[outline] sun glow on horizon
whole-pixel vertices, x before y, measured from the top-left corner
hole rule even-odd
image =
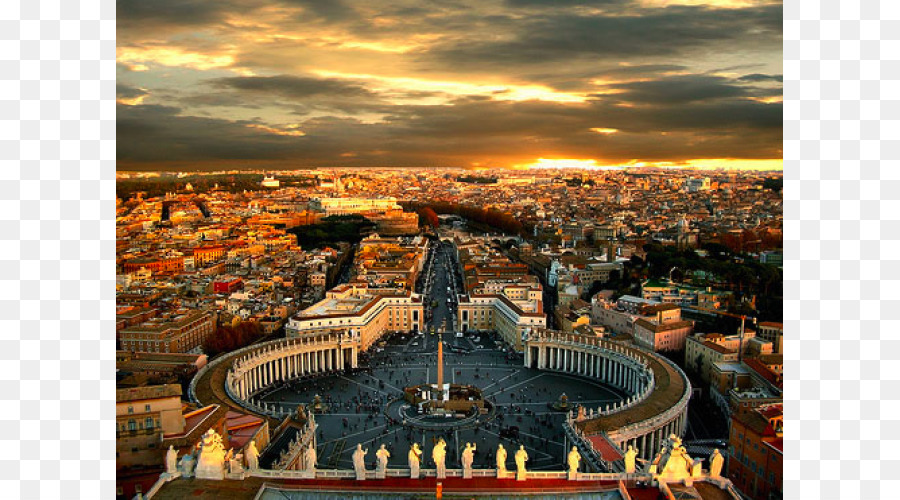
[[[709,170],[723,169],[728,170],[745,170],[774,171],[783,170],[783,159],[753,159],[749,160],[737,159],[694,159],[681,162],[653,162],[632,160],[628,162],[617,164],[601,164],[595,159],[564,159],[538,158],[535,162],[513,165],[511,169],[572,169],[595,170],[618,170],[634,168],[679,168]]]

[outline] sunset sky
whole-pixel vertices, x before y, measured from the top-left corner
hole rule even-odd
[[[385,166],[520,167],[566,165],[683,165],[781,169],[782,152],[782,2],[746,0],[467,0],[463,1],[249,0],[117,0],[117,141],[119,170]]]

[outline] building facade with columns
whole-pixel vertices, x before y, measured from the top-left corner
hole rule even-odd
[[[336,287],[328,291],[324,299],[290,318],[286,326],[286,334],[288,338],[297,338],[329,334],[342,334],[346,332],[358,335],[361,349],[366,350],[386,332],[391,331],[409,332],[420,330],[423,324],[424,313],[422,297],[409,291],[398,289],[370,289],[364,284],[351,283]]]

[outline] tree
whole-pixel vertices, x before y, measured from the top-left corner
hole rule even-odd
[[[418,212],[420,217],[420,224],[425,225],[431,226],[433,228],[437,228],[440,223],[439,219],[435,211],[430,207],[424,207]]]

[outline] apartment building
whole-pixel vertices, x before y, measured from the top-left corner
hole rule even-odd
[[[215,332],[216,318],[216,313],[199,310],[180,309],[160,313],[155,317],[138,325],[122,329],[119,333],[120,337],[121,349],[127,351],[160,352],[164,353],[173,352],[188,352],[194,350],[199,350],[208,336]]]
[[[770,500],[774,498],[783,498],[782,486],[783,462],[783,405],[779,403],[760,407],[752,411],[734,414],[731,419],[731,428],[729,440],[729,457],[727,467],[727,476],[742,493],[755,500]]]

